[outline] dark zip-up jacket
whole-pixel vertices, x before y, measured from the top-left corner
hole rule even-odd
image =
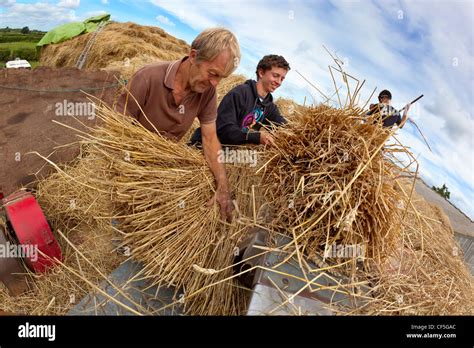
[[[218,137],[221,143],[227,145],[239,145],[247,143],[260,144],[260,128],[264,125],[274,124],[279,125],[286,123],[286,121],[279,111],[277,107],[273,102],[273,98],[270,93],[263,99],[258,96],[255,80],[247,80],[246,82],[232,89],[222,100],[218,108],[216,124]],[[199,127],[191,137],[191,144],[197,144],[201,142],[201,130]]]

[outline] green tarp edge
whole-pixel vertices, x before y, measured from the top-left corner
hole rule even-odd
[[[59,43],[73,38],[82,34],[91,32],[95,31],[100,23],[105,21],[109,21],[110,17],[110,14],[102,14],[104,15],[95,16],[87,19],[83,22],[73,22],[64,24],[53,29],[46,33],[36,46],[39,47],[50,44],[55,43]]]

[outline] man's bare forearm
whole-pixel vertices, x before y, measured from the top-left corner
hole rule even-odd
[[[227,178],[224,164],[218,160],[219,156],[219,152],[222,148],[217,136],[209,138],[203,136],[203,145],[204,155],[207,162],[215,178],[217,184],[217,188],[223,190],[227,191],[228,189]]]

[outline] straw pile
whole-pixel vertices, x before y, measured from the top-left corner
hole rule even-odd
[[[81,154],[75,161],[52,174],[45,180],[40,181],[35,195],[46,216],[56,238],[60,244],[64,259],[63,263],[45,274],[28,273],[33,285],[31,291],[16,297],[9,296],[5,288],[0,283],[0,310],[27,315],[64,315],[85,296],[92,290],[96,290],[97,285],[121,263],[127,258],[117,253],[113,240],[119,241],[120,235],[111,228],[110,219],[111,201],[104,195],[96,195],[97,187],[87,187],[82,184],[86,179],[87,172],[86,168],[93,166],[97,168],[97,160],[90,157],[84,158]]]
[[[233,74],[228,77],[222,80],[217,87],[217,93],[218,105],[219,105],[223,97],[235,87],[245,82],[248,79],[243,75],[237,74]]]
[[[393,186],[393,164],[387,160],[381,150],[389,134],[371,123],[362,123],[364,110],[356,109],[341,110],[322,105],[297,111],[286,128],[281,128],[275,133],[276,147],[269,149],[265,152],[265,165],[262,169],[266,187],[266,195],[274,208],[279,214],[273,223],[283,231],[292,228],[307,255],[320,254],[324,251],[324,246],[330,246],[334,244],[349,245],[363,245],[367,252],[367,256],[379,258],[381,252],[393,245],[394,238],[399,232],[399,226],[396,222],[394,212],[396,208],[395,193]]]
[[[217,266],[231,266],[234,256],[233,250],[245,230],[237,226],[226,228],[219,222],[217,209],[208,209],[205,204],[213,194],[213,178],[200,152],[192,148],[171,141],[151,132],[145,132],[129,118],[118,115],[105,107],[102,111],[107,126],[94,131],[93,142],[89,142],[88,152],[103,159],[108,165],[108,175],[114,194],[113,199],[121,215],[115,215],[124,234],[124,243],[130,247],[132,256],[145,263],[144,276],[152,279],[154,284],[175,286],[184,296],[184,305],[188,313],[198,315],[241,314],[245,306],[245,296],[233,281],[221,283],[208,289],[203,296],[194,296],[195,292],[213,282],[219,281],[232,275],[231,267],[221,272],[213,271]],[[244,207],[250,206],[245,192],[239,192],[235,199]],[[236,181],[247,187],[251,177],[243,174]]]
[[[117,68],[120,72],[123,68],[125,73],[132,67],[139,68],[142,63],[133,58],[138,56],[147,57],[145,64],[151,61],[179,59],[188,53],[189,47],[185,41],[176,38],[168,34],[162,29],[158,27],[144,26],[129,22],[124,23],[112,22],[105,27],[97,36],[89,52],[86,64],[84,68],[93,70],[104,68],[108,69]],[[39,65],[55,67],[74,67],[79,57],[93,33],[88,33],[58,44],[51,44],[42,48]]]
[[[170,141],[139,126],[130,118],[117,114],[104,106],[97,115],[104,121],[104,125],[81,135],[83,153],[73,166],[67,166],[40,183],[38,194],[39,200],[54,227],[69,230],[77,224],[86,224],[96,231],[108,231],[113,230],[121,235],[122,247],[128,247],[133,258],[144,262],[145,267],[140,277],[150,278],[150,285],[176,286],[176,302],[183,305],[187,313],[195,315],[205,315],[244,314],[248,297],[236,280],[223,281],[233,275],[232,265],[235,257],[235,248],[246,232],[246,220],[250,220],[254,210],[252,204],[259,202],[258,179],[249,167],[229,166],[228,173],[237,207],[242,207],[239,211],[239,222],[230,226],[219,221],[218,207],[208,208],[206,204],[213,194],[214,187],[213,178],[200,151],[182,144]],[[119,224],[111,228],[111,218]]]
[[[291,237],[291,241],[280,249],[289,257],[299,258],[303,254],[320,267],[333,267],[332,272],[350,278],[354,284],[371,286],[369,293],[361,296],[360,286],[341,286],[352,296],[366,298],[366,304],[357,308],[331,308],[336,312],[343,314],[397,315],[410,314],[467,314],[473,311],[472,278],[463,260],[459,247],[453,237],[452,228],[431,208],[427,216],[419,212],[412,201],[414,178],[401,180],[399,175],[411,173],[396,166],[393,155],[398,152],[412,156],[404,146],[384,145],[392,133],[371,121],[363,122],[362,110],[350,107],[337,109],[324,105],[306,108],[288,103],[286,107],[295,111],[287,127],[281,128],[274,132],[277,146],[264,152],[264,165],[257,170],[261,173],[266,198],[277,213],[267,227]],[[320,258],[334,245],[346,246],[361,245],[365,253],[362,258],[343,258],[332,255],[321,262]],[[308,274],[314,273],[307,263],[300,261],[300,267]],[[314,283],[308,282],[308,288],[314,288]]]
[[[59,235],[56,229],[56,237],[60,243],[64,257],[63,264],[57,266],[46,274],[39,274],[29,273],[30,282],[32,289],[25,293],[15,297],[10,296],[4,286],[0,282],[0,311],[25,315],[64,315],[85,296],[91,291],[91,284],[98,284],[104,280],[105,275],[109,274],[126,258],[115,252],[111,241],[116,234],[110,229],[97,229],[84,223],[76,225],[67,231],[67,237]],[[73,247],[65,241],[69,240]]]
[[[450,231],[433,229],[432,224],[443,226],[436,217],[426,217],[417,212],[411,201],[411,187],[395,178],[400,172],[389,159],[395,151],[408,151],[401,147],[389,147],[381,151],[389,134],[377,125],[360,122],[360,113],[357,109],[341,110],[323,106],[307,108],[297,106],[288,126],[276,131],[277,147],[260,154],[260,165],[255,168],[229,166],[229,176],[241,215],[239,221],[229,226],[218,222],[217,209],[208,209],[203,205],[213,193],[213,179],[200,153],[194,149],[174,143],[134,125],[134,121],[106,109],[100,112],[106,126],[95,130],[84,141],[88,158],[101,159],[93,165],[82,166],[83,182],[90,186],[102,188],[104,196],[114,202],[114,211],[125,244],[131,248],[132,256],[145,264],[144,276],[156,284],[177,286],[176,301],[183,300],[188,314],[242,314],[245,310],[246,291],[240,288],[232,273],[233,249],[245,237],[245,227],[255,226],[254,212],[268,201],[275,213],[271,223],[257,222],[273,232],[280,232],[292,238],[291,244],[279,248],[289,257],[303,254],[318,264],[318,256],[323,254],[326,246],[334,244],[363,244],[366,252],[362,266],[355,258],[349,263],[342,259],[328,258],[320,267],[332,266],[334,273],[350,277],[354,283],[372,285],[367,304],[360,308],[339,308],[340,313],[381,314],[457,314],[471,311],[472,289],[470,276],[462,260],[462,255],[452,255],[455,244]],[[345,290],[352,296],[357,296],[357,288],[346,286]],[[303,262],[300,267],[309,271]]]
[[[130,59],[127,58],[122,61],[112,61],[102,70],[119,72],[121,77],[126,80],[130,80],[135,73],[144,66],[155,63],[162,59],[158,59],[152,55],[137,55]],[[182,57],[177,57],[174,59],[178,59]]]
[[[433,207],[415,192],[411,192],[412,179],[397,181],[397,192],[401,199],[397,214],[403,226],[401,235],[399,237],[396,253],[391,254],[381,263],[369,262],[372,278],[378,278],[373,289],[375,299],[365,308],[361,308],[355,313],[371,314],[375,313],[386,315],[394,314],[401,315],[472,315],[474,311],[474,297],[472,277],[464,261],[461,248],[454,238],[452,229],[448,219],[437,207]]]

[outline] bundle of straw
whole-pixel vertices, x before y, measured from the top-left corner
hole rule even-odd
[[[121,215],[115,217],[120,221],[120,228],[124,233],[124,243],[131,247],[132,256],[145,263],[144,276],[154,279],[153,283],[161,285],[174,285],[179,291],[183,291],[185,308],[192,314],[238,314],[242,307],[240,291],[233,289],[234,283],[223,283],[209,289],[204,296],[192,297],[188,301],[187,296],[211,282],[231,275],[232,269],[213,275],[213,269],[230,266],[234,257],[233,250],[240,236],[238,231],[224,228],[219,222],[218,211],[204,206],[213,194],[213,178],[200,152],[184,145],[175,143],[135,125],[130,120],[105,109],[101,111],[108,126],[94,132],[95,141],[90,146],[89,152],[103,158],[110,166],[114,190],[114,200],[120,207]],[[206,273],[196,272],[196,265],[200,269],[212,269]]]
[[[272,225],[290,234],[296,234],[298,243],[304,246],[304,251],[308,256],[321,255],[326,248],[334,244],[347,245],[363,245],[368,253],[365,257],[378,258],[383,250],[392,246],[399,231],[399,225],[395,218],[396,204],[392,170],[394,166],[381,151],[389,135],[377,125],[363,122],[362,109],[338,109],[321,105],[297,110],[286,126],[279,129],[275,132],[276,145],[265,152],[264,166],[258,170],[263,176],[266,189],[266,195],[278,214]]]
[[[235,280],[220,281],[233,276],[232,266],[237,244],[245,235],[245,226],[234,224],[230,226],[219,221],[219,213],[216,207],[208,208],[206,204],[214,193],[214,180],[200,151],[180,143],[173,142],[138,125],[131,118],[122,116],[104,105],[98,113],[105,125],[81,134],[84,155],[75,166],[62,173],[62,178],[69,178],[62,184],[75,186],[76,193],[70,190],[68,200],[80,203],[73,212],[44,198],[45,205],[53,208],[58,216],[68,216],[72,219],[87,219],[88,210],[94,214],[93,220],[108,221],[113,218],[119,225],[114,229],[122,234],[124,246],[128,246],[132,257],[144,263],[143,277],[151,279],[151,285],[176,286],[176,300],[182,302],[187,313],[201,315],[241,314],[245,310],[246,302],[245,291],[240,289]],[[253,175],[250,167],[229,166],[230,182],[236,184],[233,189],[237,206],[242,206],[240,211],[242,221],[254,211],[250,203],[255,201],[255,190],[251,190],[252,184],[257,185],[259,178]],[[53,179],[50,184],[43,184],[42,192],[49,192],[51,198],[61,186]],[[81,204],[83,198],[90,204]],[[199,291],[216,282],[205,291]]]
[[[61,169],[51,161],[46,160],[58,170],[49,176],[46,180],[40,180],[35,194],[49,221],[56,228],[65,231],[79,224],[83,223],[101,230],[110,230],[110,216],[113,206],[109,195],[105,194],[107,187],[98,182],[92,180],[98,176],[96,171],[103,165],[98,158],[82,153],[75,160],[68,164],[64,164]],[[91,174],[94,170],[95,174]]]

